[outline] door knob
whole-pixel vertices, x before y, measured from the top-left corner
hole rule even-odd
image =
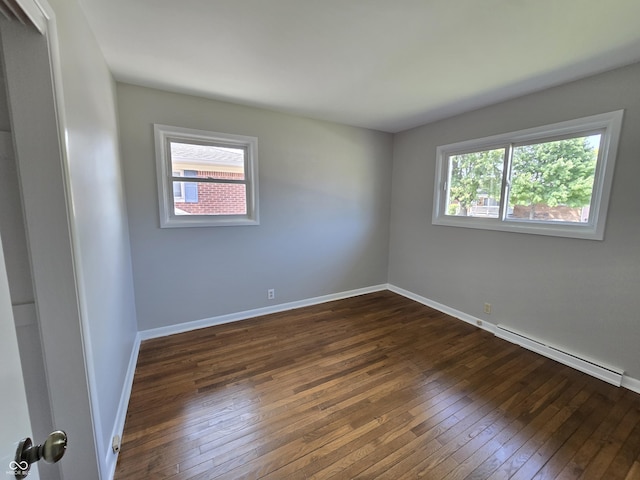
[[[15,460],[10,464],[14,472],[15,478],[22,479],[27,477],[32,464],[42,459],[49,463],[56,463],[62,458],[66,450],[67,444],[67,434],[63,431],[59,430],[51,433],[42,445],[38,445],[34,446],[32,440],[28,437],[20,441],[16,453]]]

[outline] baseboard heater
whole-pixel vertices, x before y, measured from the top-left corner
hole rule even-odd
[[[614,385],[621,386],[624,371],[615,367],[607,366],[595,363],[591,360],[585,359],[534,339],[533,339],[504,326],[496,325],[495,334],[498,337],[518,345],[564,364]]]

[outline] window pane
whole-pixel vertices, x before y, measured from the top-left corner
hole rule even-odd
[[[210,145],[191,144],[176,142],[170,142],[171,154],[172,170],[177,170],[192,171],[194,174],[184,176],[191,176],[201,178],[228,179],[245,180],[245,149],[241,148],[225,147]]]
[[[198,203],[198,187],[197,183],[191,182],[183,182],[184,194],[184,202],[189,203]],[[197,171],[193,170],[184,170],[184,177],[197,177]],[[174,188],[175,191],[175,185]]]
[[[596,165],[601,136],[597,134],[550,142],[519,146],[514,148],[513,152],[511,182],[507,218],[528,221],[587,223],[589,219],[589,208],[593,191]]]
[[[449,176],[446,209],[445,214],[452,216],[465,216],[498,218],[501,194],[502,176],[505,153],[505,148],[496,149],[449,156]]]
[[[183,197],[183,186],[182,182],[173,182],[173,192],[174,198],[178,198]],[[173,175],[175,177],[181,176],[180,172],[174,170]]]
[[[246,192],[246,185],[242,184],[214,183],[206,182],[192,182],[196,190],[194,196],[190,197],[189,189],[186,187],[190,184],[185,182],[185,201],[174,201],[174,209],[175,215],[246,215],[247,211]],[[195,201],[188,200],[195,198]]]

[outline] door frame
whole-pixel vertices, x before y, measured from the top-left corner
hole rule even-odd
[[[65,430],[69,436],[69,447],[64,459],[59,464],[63,478],[102,478],[97,451],[95,416],[98,406],[97,399],[93,398],[91,384],[93,379],[88,338],[89,330],[82,312],[75,262],[77,255],[70,195],[68,165],[66,154],[63,92],[54,12],[46,2],[39,0],[38,5],[41,16],[34,24],[44,26],[41,34],[14,21],[2,23],[1,36],[14,147],[23,205],[28,247],[31,260],[34,290],[54,428]]]

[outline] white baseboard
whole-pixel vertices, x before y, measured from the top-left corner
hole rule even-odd
[[[269,314],[305,307],[380,291],[387,290],[387,284],[383,284],[374,286],[287,303],[225,315],[180,324],[141,331],[137,333],[132,350],[131,355],[111,437],[118,435],[122,438],[127,411],[132,389],[135,371],[141,343],[144,340],[166,336],[198,329],[247,319]],[[108,473],[107,478],[111,480],[114,478],[118,455],[109,450],[105,462]]]
[[[493,324],[448,306],[440,303],[393,285],[389,284],[388,289],[393,292],[415,301],[416,301],[451,316],[495,334],[496,326]]]
[[[621,386],[622,386],[630,390],[640,394],[640,380],[630,377],[623,375],[622,382]]]
[[[138,358],[141,340],[140,332],[135,337],[126,374],[115,420],[110,439],[117,435],[122,439],[125,421],[133,384],[134,376]],[[118,456],[119,455],[115,453],[109,448],[105,459],[105,463],[108,473],[106,478],[113,479],[115,472]]]
[[[256,317],[319,304],[385,290],[387,289],[387,284],[383,284],[374,286],[358,289],[286,303],[224,315],[158,328],[139,331],[140,339],[144,340],[182,333],[202,328],[229,323]]]
[[[136,337],[132,351],[112,435],[122,435],[135,372],[141,341],[194,330],[201,328],[239,321],[260,316],[329,302],[384,290],[388,290],[428,306],[470,324],[483,329],[495,335],[499,330],[497,326],[484,320],[414,293],[391,284],[382,284],[374,286],[292,302],[199,320],[176,325],[140,331]],[[579,358],[556,350],[553,357],[544,347],[536,350],[535,342],[531,342],[526,348],[547,357],[601,379],[601,375],[594,374],[593,370],[589,371],[589,362],[578,363]],[[622,374],[621,386],[640,394],[640,380]],[[107,478],[114,479],[117,456],[109,451],[106,460],[106,464],[110,473]],[[513,343],[518,343],[509,338],[504,338]]]
[[[561,349],[508,328],[498,325],[495,335],[500,338],[547,357],[604,381],[618,387],[621,386],[622,378],[624,371],[619,368],[603,364],[601,362],[583,358]]]
[[[640,380],[624,375],[623,369],[602,365],[602,362],[583,359],[576,355],[545,344],[546,343],[520,334],[515,334],[486,321],[427,298],[393,285],[388,284],[389,290],[471,324],[488,331],[505,340],[517,344],[534,352],[616,386],[621,386],[640,394]]]

